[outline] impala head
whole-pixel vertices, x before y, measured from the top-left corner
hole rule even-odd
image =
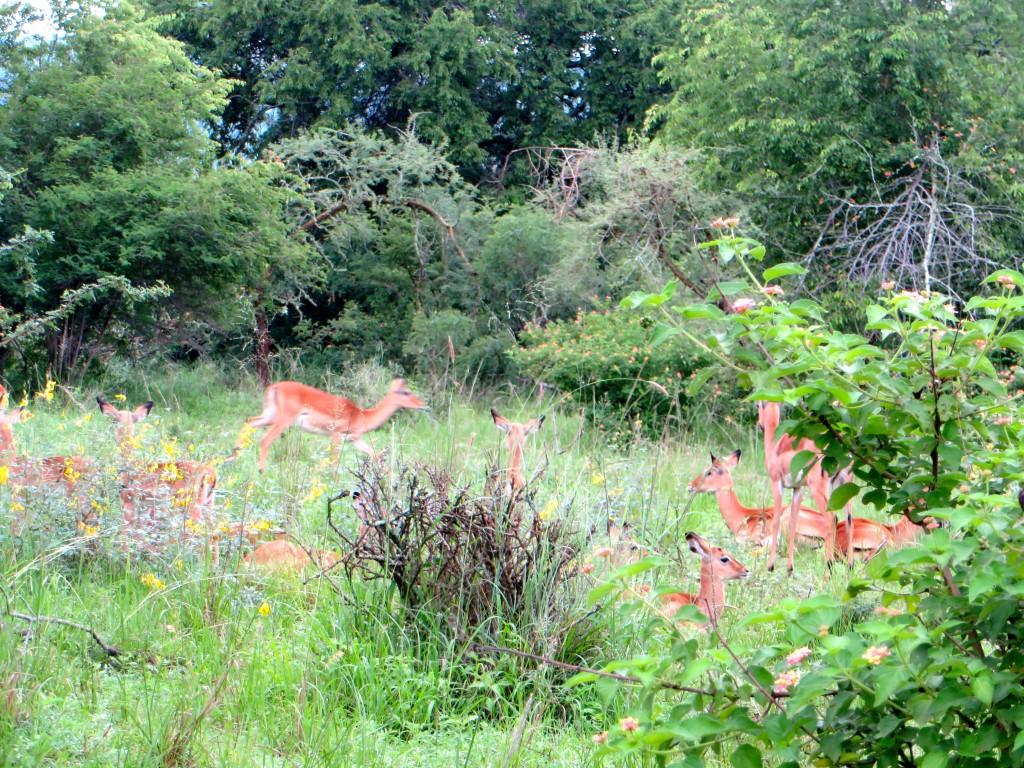
[[[733,488],[731,469],[738,465],[742,450],[738,449],[731,454],[719,460],[711,453],[711,466],[703,473],[689,483],[687,489],[690,493],[705,492],[710,493]]]
[[[504,417],[494,408],[491,408],[491,414],[495,424],[498,428],[508,434],[507,440],[509,449],[512,450],[517,444],[520,445],[524,442],[526,437],[538,431],[544,422],[545,416],[543,415],[524,423],[518,423],[510,422]]]
[[[685,537],[691,551],[701,557],[703,563],[711,567],[716,578],[722,580],[729,580],[746,578],[749,574],[747,568],[734,559],[730,554],[720,547],[710,545],[694,532],[688,532]]]
[[[112,419],[115,423],[115,434],[120,442],[134,434],[134,425],[148,416],[153,406],[153,401],[148,401],[132,410],[121,410],[97,396],[97,401],[100,411]]]
[[[427,410],[428,406],[410,390],[407,387],[404,379],[397,378],[392,381],[387,397],[390,401],[400,409]]]

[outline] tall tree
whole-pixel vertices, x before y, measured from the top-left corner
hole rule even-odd
[[[168,16],[167,31],[186,43],[193,60],[221,71],[236,81],[227,110],[215,132],[223,151],[252,154],[272,142],[314,127],[345,128],[350,122],[373,128],[403,127],[417,113],[420,134],[428,141],[447,144],[451,158],[471,180],[500,164],[511,150],[534,144],[567,144],[592,138],[598,132],[622,133],[639,125],[645,111],[665,90],[649,65],[650,58],[673,33],[667,21],[674,0],[628,0],[624,2],[565,3],[542,0],[455,3],[444,0],[403,1],[315,0],[298,4],[273,0],[257,4],[218,0],[149,0],[154,10]]]

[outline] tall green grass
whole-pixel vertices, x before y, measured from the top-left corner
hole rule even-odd
[[[109,521],[91,542],[67,524],[16,537],[10,534],[11,504],[22,504],[37,520],[72,519],[65,500],[51,493],[18,494],[0,485],[0,567],[6,607],[0,639],[0,763],[12,765],[237,766],[393,765],[442,766],[576,766],[592,764],[590,736],[629,712],[633,702],[628,687],[564,687],[572,672],[514,657],[479,653],[452,639],[437,617],[406,612],[389,584],[334,577],[343,597],[322,580],[271,576],[244,568],[237,550],[226,549],[219,568],[201,551],[131,559],[117,546],[118,484],[110,478],[95,491]],[[732,541],[710,494],[690,499],[685,484],[707,466],[708,453],[744,449],[736,487],[745,504],[771,503],[755,434],[727,434],[713,424],[666,445],[593,431],[581,415],[561,408],[557,401],[505,397],[496,403],[512,420],[547,413],[544,427],[525,447],[534,508],[564,519],[600,547],[608,518],[629,522],[640,545],[671,558],[671,568],[646,576],[696,592],[697,559],[686,550],[682,535],[690,529],[727,548],[752,571],[747,583],[728,587],[722,635],[749,639],[764,629],[738,626],[743,615],[821,587],[840,589],[843,574],[828,578],[815,551],[802,550],[795,579],[765,572],[763,557]],[[119,466],[112,426],[95,406],[94,397],[124,395],[129,406],[153,398],[153,420],[141,436],[147,455],[217,461],[228,455],[244,419],[261,411],[260,389],[214,367],[201,366],[127,380],[121,372],[93,390],[28,403],[35,416],[16,428],[20,452],[33,456],[74,453],[91,456],[102,468]],[[330,462],[330,440],[291,429],[272,446],[267,474],[257,473],[255,444],[234,464],[219,464],[218,513],[224,520],[268,520],[317,548],[337,546],[326,525],[325,499],[352,485],[361,454],[344,445],[337,468]],[[470,405],[444,391],[431,399],[431,414],[401,413],[371,437],[395,468],[413,459],[447,468],[462,484],[482,486],[488,470],[504,466],[504,436],[492,425],[488,400]],[[651,613],[613,602],[564,633],[535,612],[528,627],[494,616],[503,645],[591,667],[649,651]],[[369,368],[328,383],[367,406],[384,392],[391,372]],[[68,619],[89,626],[124,653],[109,659],[87,633],[70,627],[13,620],[10,611]],[[559,598],[578,619],[587,611],[584,594],[608,572],[600,560],[595,571]],[[354,533],[356,517],[345,507],[342,524]],[[782,638],[768,634],[755,639],[768,645]],[[702,631],[691,630],[701,643],[711,642]]]

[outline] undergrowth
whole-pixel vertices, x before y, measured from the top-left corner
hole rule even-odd
[[[695,592],[697,563],[682,541],[690,529],[727,548],[753,572],[741,589],[730,589],[721,631],[750,637],[758,628],[735,629],[744,612],[811,591],[824,577],[816,552],[806,552],[795,580],[764,572],[763,559],[731,540],[711,498],[688,499],[684,485],[703,468],[708,449],[756,451],[754,434],[710,444],[690,434],[685,443],[653,443],[640,438],[610,446],[577,415],[555,407],[555,400],[525,403],[505,398],[498,404],[516,418],[547,414],[543,429],[525,445],[531,514],[578,532],[581,563],[592,565],[573,588],[544,597],[560,610],[507,611],[495,604],[475,624],[487,632],[461,636],[439,612],[405,602],[393,582],[343,572],[273,576],[244,567],[241,547],[224,546],[218,566],[204,548],[136,556],[119,547],[117,482],[107,480],[94,491],[104,521],[94,532],[77,528],[67,501],[52,494],[13,494],[10,485],[0,486],[0,565],[5,603],[0,647],[0,760],[4,764],[165,766],[415,765],[576,766],[594,763],[591,737],[629,710],[631,692],[617,688],[566,688],[574,665],[599,668],[610,658],[642,654],[647,618],[618,603],[588,606],[584,596],[613,566],[587,553],[607,543],[607,521],[628,522],[638,546],[671,559],[670,579]],[[30,456],[83,453],[102,466],[118,466],[112,426],[94,407],[94,395],[156,401],[150,429],[142,435],[143,450],[160,459],[193,458],[214,463],[219,474],[217,509],[223,520],[268,521],[312,548],[339,547],[325,517],[327,498],[358,488],[362,454],[343,446],[339,467],[330,464],[329,440],[291,430],[273,446],[266,476],[256,472],[254,446],[234,464],[223,464],[244,419],[260,411],[260,392],[253,386],[230,387],[223,372],[202,367],[143,377],[133,384],[27,399],[34,416],[17,427],[18,451]],[[504,466],[504,440],[487,413],[490,401],[470,406],[453,399],[433,401],[432,416],[401,414],[370,437],[394,473],[408,460],[440,468],[457,484],[483,493],[489,469]],[[753,460],[738,475],[745,503],[769,503],[767,486]],[[364,405],[385,390],[390,371],[361,371],[357,377],[370,395],[354,397]],[[341,503],[334,523],[356,538],[360,524],[350,503]],[[9,524],[16,513],[35,519],[35,526],[15,537]],[[69,620],[77,626],[30,620],[41,617]],[[345,379],[330,382],[334,392],[347,392]],[[536,657],[549,658],[569,667],[540,663]]]

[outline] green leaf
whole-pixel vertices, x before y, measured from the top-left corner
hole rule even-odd
[[[716,373],[720,370],[720,366],[708,366],[701,370],[691,381],[686,390],[687,397],[693,397],[708,380]]]
[[[597,680],[599,676],[590,672],[582,672],[573,676],[566,681],[565,681],[564,685],[569,686],[579,685]]]
[[[632,563],[615,570],[610,576],[611,579],[619,579],[628,578],[652,569],[665,566],[669,561],[663,557],[651,555],[635,563]]]
[[[991,675],[987,671],[976,674],[971,678],[971,688],[976,698],[986,706],[991,706],[993,702],[994,687]]]
[[[769,268],[763,274],[764,281],[768,282],[777,278],[792,275],[802,275],[807,273],[807,269],[800,265],[793,263],[782,263]]]
[[[733,751],[730,757],[730,761],[734,768],[761,768],[762,764],[762,755],[759,749],[751,744],[742,744]]]
[[[682,315],[685,319],[719,319],[724,317],[724,313],[716,306],[712,305],[704,304],[702,305],[693,305],[675,308],[678,314]]]
[[[599,585],[589,592],[587,600],[588,605],[592,605],[607,595],[616,592],[620,592],[623,588],[621,584],[612,582]]]
[[[1006,348],[1019,353],[1024,353],[1024,331],[1019,330],[1006,333],[998,337],[997,343]]]
[[[828,505],[828,510],[833,511],[841,509],[851,500],[857,496],[860,490],[859,486],[851,482],[845,483],[834,490],[829,498]]]
[[[656,347],[671,338],[680,335],[684,333],[683,329],[665,324],[658,324],[655,329],[650,342],[651,348]]]
[[[930,750],[921,760],[919,764],[920,768],[945,768],[949,760],[948,752],[936,750]]]

